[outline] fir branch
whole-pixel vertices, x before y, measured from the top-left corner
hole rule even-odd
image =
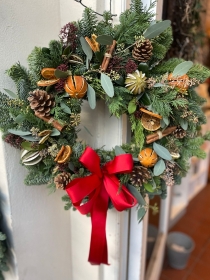
[[[85,7],[83,14],[83,17],[81,21],[79,26],[80,28],[80,32],[83,37],[90,37],[92,36],[90,35],[95,33],[95,29],[97,24],[97,17],[94,11],[90,8]]]
[[[51,61],[52,59],[53,64],[57,66],[62,63],[62,45],[60,41],[52,40],[51,42],[50,40],[49,46]]]

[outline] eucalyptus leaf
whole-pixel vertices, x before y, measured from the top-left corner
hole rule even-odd
[[[144,183],[143,185],[146,190],[151,193],[155,191],[154,190],[152,184],[148,183]]]
[[[137,214],[137,218],[139,222],[142,220],[146,213],[146,209],[144,207],[140,207],[138,210]]]
[[[133,99],[129,102],[128,107],[128,113],[131,114],[135,112],[137,107],[136,102],[136,101],[137,100]]]
[[[69,162],[68,166],[71,171],[75,172],[75,168],[73,163],[71,162]]]
[[[155,24],[151,25],[144,31],[143,36],[147,39],[151,39],[157,36],[163,32],[171,25],[171,21],[169,20],[164,20],[166,21],[159,22]]]
[[[88,57],[86,57],[86,68],[89,69],[90,61]]]
[[[138,70],[142,72],[143,73],[147,74],[149,71],[149,65],[148,67],[147,63],[140,63],[138,66]]]
[[[60,135],[60,131],[54,128],[53,129],[50,135],[51,136],[59,136]]]
[[[20,123],[21,123],[26,119],[24,115],[20,114],[14,119],[15,122]]]
[[[87,96],[89,104],[91,109],[95,109],[96,105],[96,94],[94,89],[88,84]]]
[[[164,119],[161,119],[160,122],[161,128],[165,128],[166,126],[165,121],[164,123]]]
[[[161,145],[158,144],[154,142],[153,144],[153,148],[154,150],[157,154],[157,155],[166,160],[171,160],[172,158],[169,152],[166,148]]]
[[[113,84],[110,78],[110,77],[103,73],[101,73],[101,85],[106,93],[109,97],[113,97],[114,95],[114,89]]]
[[[23,149],[31,151],[32,150],[33,150],[35,149],[31,147],[31,142],[25,141],[26,142],[22,142],[21,145]]]
[[[119,146],[115,146],[115,155],[117,156],[122,154],[126,154],[126,152]]]
[[[12,129],[8,129],[8,132],[13,133],[11,134],[17,135],[22,137],[23,136],[31,135],[32,133],[29,131],[24,131]]]
[[[174,77],[181,76],[187,73],[192,66],[193,66],[193,62],[191,61],[185,61],[177,65],[173,71],[172,76]]]
[[[146,203],[144,199],[140,193],[139,193],[135,187],[130,184],[127,184],[126,186],[129,191],[137,200],[139,205],[144,206],[142,205],[146,205]]]
[[[165,163],[163,159],[160,159],[155,165],[153,171],[153,172],[155,176],[158,176],[164,172],[165,168],[166,168]]]
[[[15,94],[15,93],[8,89],[4,89],[7,94],[11,97],[15,99],[19,97]]]
[[[64,102],[60,102],[60,105],[63,111],[68,114],[71,114],[71,110],[70,109]]]
[[[155,83],[153,87],[163,87],[164,85],[160,83]]]
[[[180,121],[180,126],[185,130],[187,130],[188,126],[188,122],[186,120],[182,119]]]
[[[113,37],[109,35],[100,35],[98,36],[97,36],[96,40],[99,44],[104,45],[112,45],[113,43]]]
[[[150,106],[151,102],[149,95],[146,93],[145,92],[141,98],[141,102],[144,103],[142,104],[148,106],[149,104]]]
[[[63,79],[67,78],[69,75],[69,73],[62,71],[58,69],[56,69],[54,73],[56,77],[56,78],[61,79],[59,78]]]
[[[115,83],[121,86],[124,86],[125,82],[125,80],[121,75],[120,78],[117,80],[115,80]]]
[[[37,138],[36,138],[30,135],[25,135],[27,136],[19,136],[22,138],[28,141],[35,142],[37,142],[41,139]]]
[[[92,50],[89,45],[86,41],[84,37],[80,37],[80,42],[82,46],[82,48],[84,52],[90,61],[92,58],[93,53]]]
[[[164,123],[167,125],[169,125],[170,121],[169,122],[169,118],[165,117],[163,117]]]
[[[139,159],[134,157],[133,156],[133,161],[139,162]]]

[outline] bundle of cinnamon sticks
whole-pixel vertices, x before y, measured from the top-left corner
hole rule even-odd
[[[48,123],[49,123],[55,128],[60,131],[61,131],[67,126],[65,126],[61,124],[56,120],[53,118],[49,116],[50,117],[45,116],[41,116],[39,113],[35,112],[35,115],[39,118],[43,120]]]
[[[177,126],[172,126],[174,127],[169,127],[162,131],[163,132],[159,131],[153,134],[151,134],[147,136],[146,137],[146,143],[149,144],[154,142],[158,140],[163,137],[164,137],[170,134],[174,131],[176,130]],[[160,136],[161,134],[161,137]]]
[[[101,65],[101,71],[104,72],[106,71],[109,64],[109,62],[112,57],[112,55],[115,49],[116,43],[115,39],[114,41],[113,39],[113,44],[111,45],[107,45],[106,53],[105,53],[102,64]]]

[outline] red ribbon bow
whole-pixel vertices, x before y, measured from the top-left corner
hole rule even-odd
[[[92,230],[89,257],[88,261],[93,264],[108,264],[106,232],[106,220],[109,200],[109,196],[115,208],[120,211],[133,207],[137,202],[136,198],[130,193],[124,185],[122,185],[120,192],[118,192],[120,183],[115,174],[120,173],[128,173],[132,171],[133,163],[131,154],[124,154],[117,156],[111,161],[107,163],[101,168],[100,165],[100,159],[96,152],[88,146],[79,160],[92,174],[82,178],[76,178],[67,185],[66,190],[74,206],[83,214],[91,213]],[[88,196],[89,199],[87,203],[82,204],[83,199]]]

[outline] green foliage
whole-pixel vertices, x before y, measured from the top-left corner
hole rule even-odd
[[[60,41],[52,40],[51,42],[50,40],[49,47],[50,53],[50,57],[53,62],[53,63],[55,66],[55,67],[62,63],[62,45]]]
[[[79,23],[80,34],[84,37],[87,36],[87,37],[91,37],[92,36],[90,35],[95,33],[95,29],[97,24],[97,17],[93,10],[90,8],[85,8],[83,13],[83,17],[81,21]]]
[[[210,75],[210,70],[204,66],[200,64],[194,64],[192,68],[188,71],[187,75],[191,78],[195,78],[195,79],[199,80],[200,83],[204,82]]]
[[[62,198],[62,201],[66,203],[65,204],[64,209],[67,210],[71,209],[72,205],[72,203],[68,195],[64,195]]]
[[[154,68],[153,67],[151,75],[164,75],[162,74],[173,72],[174,68],[179,64],[185,60],[182,59],[175,58],[171,59],[167,61],[165,61],[158,65]]]

